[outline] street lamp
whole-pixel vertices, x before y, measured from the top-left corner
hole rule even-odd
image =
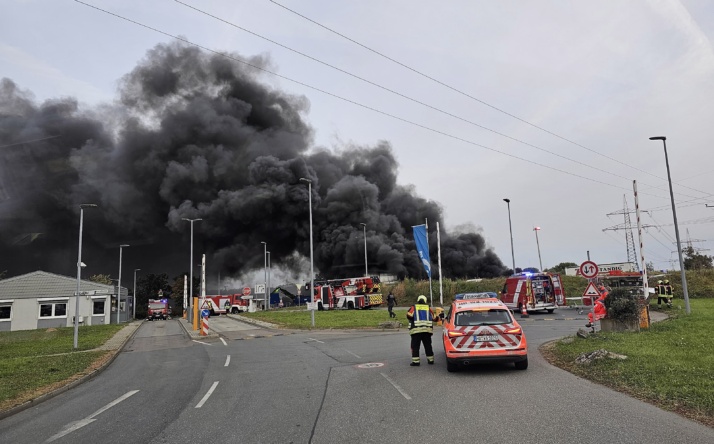
[[[513,271],[514,275],[516,273],[515,262],[514,249],[513,240],[512,227],[511,220],[510,203],[510,199],[506,198],[502,199],[507,203],[508,210],[509,224],[510,237],[512,256]]]
[[[133,319],[136,319],[136,307],[137,303],[136,288],[136,272],[142,270],[137,268],[138,269],[134,269],[134,274],[133,295]]]
[[[131,246],[127,244],[121,244],[119,247],[120,251],[119,260],[119,274],[118,281],[117,304],[117,324],[121,323],[120,322],[120,316],[121,308],[120,304],[121,300],[121,285],[122,263],[122,248]]]
[[[310,302],[314,302],[314,271],[313,248],[313,230],[312,215],[311,192],[311,186],[312,180],[305,178],[300,178],[299,180],[308,184],[309,210],[310,237],[310,257],[311,273],[310,277],[311,281],[311,290]],[[311,312],[311,324],[314,328],[315,324],[314,310],[310,310]]]
[[[685,310],[687,314],[691,313],[685,269],[684,264],[681,244],[678,226],[675,203],[673,195],[673,191],[666,146],[666,136],[657,136],[655,137],[650,137],[649,140],[661,140],[663,143],[668,179],[673,216],[680,266],[683,296],[685,301]]]
[[[189,300],[187,305],[188,313],[187,319],[190,324],[193,322],[193,317],[191,307],[193,300],[193,259],[194,261],[193,252],[193,226],[195,221],[201,221],[201,218],[194,219],[182,218],[182,220],[189,221],[191,230],[190,251],[190,269],[189,267],[190,274],[189,291],[190,295]]]
[[[365,277],[369,276],[368,272],[367,251],[367,245],[366,226],[367,226],[364,222],[359,224],[363,226],[364,234],[364,245],[365,265]]]
[[[267,274],[267,243],[263,241],[260,242],[264,245],[264,305],[263,310],[267,310],[267,279],[268,281]]]
[[[534,227],[533,229],[535,232],[538,250],[540,269],[541,273],[543,270],[542,262],[541,257],[539,242],[538,237],[538,231],[542,230],[541,229],[540,227]]]
[[[267,287],[266,292],[268,295],[268,307],[270,304],[270,292],[269,294],[271,275],[271,260],[270,251],[267,251],[267,268],[268,272],[267,277]]]
[[[79,242],[78,249],[77,272],[77,289],[75,301],[74,329],[73,348],[78,349],[78,336],[79,314],[79,300],[80,296],[81,274],[82,260],[81,262],[82,248],[83,218],[83,208],[96,207],[98,206],[95,204],[80,204]]]

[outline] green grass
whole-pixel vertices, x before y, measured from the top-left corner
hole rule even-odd
[[[87,371],[94,362],[106,355],[106,351],[97,351],[85,352],[103,344],[124,326],[108,325],[79,327],[78,336],[78,352],[73,349],[74,331],[73,327],[55,329],[0,332],[0,406],[1,410],[31,399],[48,390],[42,390]]]
[[[665,311],[673,316],[668,320],[652,324],[650,328],[637,333],[598,333],[586,339],[577,338],[571,343],[560,341],[543,350],[545,356],[553,363],[579,376],[627,393],[665,408],[714,426],[714,340],[714,299],[690,299],[692,314],[687,315],[676,307],[683,304],[683,300],[675,298],[675,309]],[[602,349],[628,356],[626,360],[603,359],[595,361],[589,365],[579,365],[574,362],[578,355]]]
[[[377,328],[380,323],[391,321],[387,310],[375,310],[341,310],[315,311],[315,329],[344,329]],[[282,309],[243,314],[247,317],[276,324],[284,328],[297,329],[312,329],[310,312],[303,308],[299,310],[288,310]],[[406,326],[406,308],[402,307],[394,310],[398,317],[394,319]]]

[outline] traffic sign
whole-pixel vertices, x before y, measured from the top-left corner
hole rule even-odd
[[[245,296],[247,296],[251,294],[251,288],[249,287],[244,287],[242,291],[242,294]]]
[[[597,264],[591,261],[584,261],[581,265],[579,270],[582,276],[589,279],[595,278],[599,274],[599,269]]]
[[[589,283],[585,290],[583,294],[584,297],[589,297],[600,296],[600,294],[595,285],[593,282],[589,282]]]

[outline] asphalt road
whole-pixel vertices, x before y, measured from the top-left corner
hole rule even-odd
[[[212,318],[213,327],[220,331],[220,339],[196,342],[186,337],[177,321],[146,322],[108,369],[92,380],[35,407],[0,421],[0,441],[11,443],[239,443],[366,443],[401,442],[584,443],[671,443],[714,442],[714,430],[581,379],[545,363],[536,348],[545,341],[573,333],[585,322],[584,317],[565,310],[552,315],[534,315],[522,321],[530,344],[529,369],[521,372],[508,365],[482,366],[451,374],[446,371],[439,328],[434,335],[436,364],[410,368],[408,331],[345,331],[286,332],[262,329],[222,317]]]

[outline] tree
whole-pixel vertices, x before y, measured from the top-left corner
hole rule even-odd
[[[687,247],[682,250],[685,256],[684,261],[684,266],[685,270],[691,270],[710,269],[714,268],[713,261],[714,257],[700,254],[695,251],[693,247]]]
[[[573,267],[577,268],[579,266],[575,263],[571,262],[562,262],[552,267],[551,267],[549,271],[556,273],[564,273],[566,268],[573,268]]]
[[[109,274],[98,274],[89,277],[89,281],[95,282],[96,283],[108,285],[112,285],[112,281]]]

